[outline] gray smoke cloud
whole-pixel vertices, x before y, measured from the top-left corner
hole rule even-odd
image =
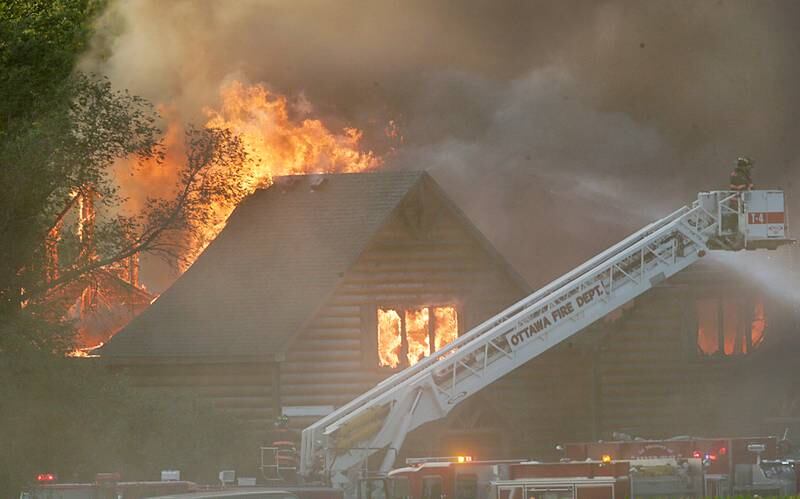
[[[232,78],[261,83],[291,98],[305,97],[313,106],[312,113],[334,129],[347,125],[364,129],[366,145],[380,151],[386,144],[383,127],[395,119],[405,140],[386,167],[428,169],[526,278],[537,285],[563,272],[644,223],[692,200],[696,191],[724,187],[733,161],[742,153],[757,159],[756,181],[760,185],[787,189],[798,214],[797,176],[800,171],[800,100],[797,59],[800,46],[800,3],[789,1],[511,1],[500,3],[471,1],[339,2],[308,1],[284,2],[241,0],[143,1],[114,3],[100,22],[97,39],[83,67],[108,75],[115,84],[159,103],[170,104],[185,120],[202,121],[202,108],[217,105],[219,84]]]

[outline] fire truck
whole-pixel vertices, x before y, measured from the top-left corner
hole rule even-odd
[[[199,485],[193,482],[174,479],[167,479],[160,481],[120,481],[119,473],[99,473],[93,483],[60,483],[53,473],[42,473],[37,476],[37,485],[21,492],[20,499],[184,499],[209,499],[241,497],[256,499],[342,499],[342,490],[327,487],[295,486],[255,487],[255,479],[246,485],[233,483],[234,471],[221,471],[220,476],[221,484],[209,485]],[[173,471],[165,473],[178,473]]]
[[[541,497],[549,499],[610,499],[635,497],[631,493],[630,463],[623,461],[612,461],[607,459],[600,461],[547,463],[525,462],[510,466],[510,479],[492,482],[489,499],[532,499]]]
[[[86,483],[61,483],[53,473],[40,473],[36,478],[36,484],[20,493],[20,499],[138,499],[167,494],[175,494],[186,493],[193,490],[197,487],[194,482],[176,480],[172,481],[120,481],[119,473],[100,473],[96,475],[94,482]]]
[[[466,457],[408,459],[408,466],[391,471],[387,475],[362,478],[359,482],[358,499],[440,499],[444,497],[459,499],[527,499],[540,496],[555,497],[582,497],[622,498],[630,496],[629,466],[627,462],[593,461],[566,463],[542,463],[524,460],[474,461]]]
[[[693,492],[687,495],[700,496],[761,495],[774,496],[795,495],[798,491],[799,470],[791,460],[779,459],[779,440],[775,437],[707,438],[680,437],[664,440],[632,440],[566,444],[563,448],[566,460],[578,461],[606,458],[630,461],[632,468],[632,491],[634,496],[663,495],[678,495],[681,489]],[[688,480],[681,467],[672,465],[657,477],[653,475],[653,463],[666,460],[676,463],[696,461],[701,463],[701,474],[693,473],[692,479]]]
[[[382,474],[363,477],[358,482],[357,499],[532,499],[542,497],[556,499],[592,499],[729,496],[792,496],[797,494],[798,471],[792,461],[777,459],[777,439],[773,437],[748,438],[681,438],[666,440],[646,440],[568,444],[561,448],[566,456],[559,462],[549,463],[521,460],[477,461],[465,456],[444,458],[415,458],[407,460],[407,466]]]
[[[384,475],[366,477],[359,480],[357,499],[440,499],[445,497],[460,499],[531,499],[541,497],[557,499],[595,498],[609,499],[635,497],[703,497],[703,472],[701,460],[697,458],[680,459],[668,458],[613,460],[607,454],[600,459],[573,461],[565,460],[553,463],[523,460],[485,461],[456,461],[457,458],[424,458],[407,460],[409,466],[393,470]]]
[[[300,475],[306,477],[325,476],[332,485],[343,488],[352,496],[360,474],[371,456],[380,460],[376,472],[389,473],[408,433],[426,423],[445,418],[454,407],[498,379],[540,355],[699,260],[710,251],[733,251],[776,248],[794,242],[787,237],[784,193],[778,189],[745,192],[723,191],[701,192],[694,202],[646,226],[585,263],[477,326],[425,359],[389,377],[370,390],[303,430],[300,454]]]

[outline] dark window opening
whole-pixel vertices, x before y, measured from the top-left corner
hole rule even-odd
[[[763,302],[759,299],[751,300],[732,298],[703,298],[696,301],[697,332],[697,350],[704,356],[724,357],[744,355],[749,354],[762,343],[767,324]]]

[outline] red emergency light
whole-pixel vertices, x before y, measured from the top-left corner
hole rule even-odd
[[[694,452],[693,450],[692,456],[695,458],[701,458],[702,456],[701,452],[697,450],[695,450]]]
[[[37,475],[36,479],[37,483],[42,484],[47,484],[54,483],[56,480],[56,475],[52,473],[41,473]]]

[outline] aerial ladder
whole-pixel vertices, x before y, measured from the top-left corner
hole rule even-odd
[[[700,193],[696,201],[645,227],[556,280],[475,327],[422,361],[389,377],[367,392],[302,431],[300,474],[307,477],[323,475],[332,485],[349,489],[357,480],[370,456],[382,462],[377,472],[389,472],[408,433],[426,423],[443,418],[457,405],[495,381],[538,356],[702,258],[710,250],[773,249],[793,241],[787,238],[783,191],[774,190],[744,191],[716,191]]]

